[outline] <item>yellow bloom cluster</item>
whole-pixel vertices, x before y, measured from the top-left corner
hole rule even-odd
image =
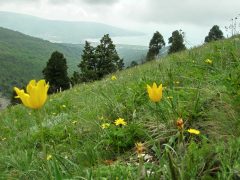
[[[117,78],[114,74],[111,78],[112,81],[117,80]]]
[[[187,130],[190,134],[194,134],[199,135],[200,133],[200,131],[195,129],[189,129]]]
[[[31,80],[27,86],[26,90],[27,92],[26,94],[23,89],[21,91],[19,88],[15,87],[14,88],[17,94],[16,98],[20,98],[23,104],[27,107],[34,109],[38,109],[42,107],[46,101],[47,97],[47,93],[49,88],[49,84],[46,84],[45,80],[41,80],[37,82],[35,81],[37,80]]]
[[[154,82],[152,86],[152,87],[148,85],[147,86],[147,90],[149,97],[152,102],[159,102],[162,98],[162,91],[163,87],[162,89],[162,85],[161,83],[158,88],[157,86],[158,85]]]
[[[207,60],[206,58],[205,63],[210,64],[214,63],[213,62],[212,60],[208,59]]]
[[[51,160],[52,159],[52,155],[48,154],[50,155],[47,155],[47,161]]]
[[[108,123],[103,123],[101,126],[102,129],[105,129],[109,127],[111,125]]]

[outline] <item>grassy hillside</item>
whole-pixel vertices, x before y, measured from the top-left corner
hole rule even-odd
[[[73,71],[78,69],[77,65],[79,64],[83,47],[83,45],[79,44],[67,44],[51,43],[51,42],[25,35],[21,33],[0,27],[0,91],[3,95],[8,96],[12,91],[12,86],[22,86],[27,83],[30,79],[34,78],[38,79],[42,77],[42,71],[45,66],[47,61],[50,57],[52,52],[56,50],[62,52],[67,60],[67,62],[69,69],[69,76],[71,76]],[[146,52],[146,47],[130,46],[121,45],[121,47],[118,51],[121,58],[122,56],[127,67],[131,62],[131,60],[140,61]]]
[[[84,43],[85,39],[94,38],[101,38],[105,34],[110,34],[110,36],[129,36],[142,35],[142,33],[137,32],[124,29],[104,24],[100,23],[90,22],[77,22],[53,20],[44,19],[28,15],[21,14],[8,12],[0,12],[0,26],[18,31],[32,36],[41,38],[55,42],[74,43],[78,44],[80,43]]]
[[[4,179],[46,179],[51,177],[57,179],[183,179],[240,179],[240,85],[239,81],[240,71],[240,42],[238,37],[233,39],[215,42],[187,51],[171,55],[159,60],[142,65],[114,74],[118,79],[113,81],[110,76],[103,80],[78,86],[70,90],[50,96],[44,107],[38,112],[19,105],[8,109],[0,113],[0,152],[0,176]],[[164,87],[162,100],[158,103],[151,102],[146,91],[146,85],[154,83],[162,83]],[[142,142],[144,146],[144,157],[138,156],[134,147],[136,142]],[[43,158],[43,151],[40,137],[43,132],[48,156],[47,160]],[[119,118],[125,119],[127,125],[121,127],[115,125],[114,121]],[[181,117],[185,125],[181,132],[176,125],[176,120]],[[201,131],[199,135],[191,134],[186,130],[192,128]],[[110,127],[104,129],[100,128],[103,123],[109,123]],[[37,127],[36,121],[42,123],[43,131]],[[205,60],[212,59],[212,64]]]

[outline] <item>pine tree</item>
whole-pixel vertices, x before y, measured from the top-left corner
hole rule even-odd
[[[165,46],[165,43],[162,35],[157,31],[156,31],[153,36],[151,40],[150,40],[148,53],[147,54],[146,60],[148,61],[156,59],[156,58],[158,55],[161,48]]]
[[[83,82],[82,77],[81,79],[81,74],[78,72],[74,71],[74,72],[71,78],[70,79],[71,85],[73,86],[82,82]]]
[[[44,68],[43,73],[45,80],[50,83],[49,93],[53,93],[58,91],[61,90],[65,90],[69,88],[70,86],[70,79],[68,78],[67,71],[67,64],[66,59],[65,59],[63,54],[57,51],[53,52],[50,58],[47,63],[46,67]]]
[[[168,54],[174,53],[180,51],[185,50],[186,48],[185,44],[184,46],[184,40],[183,33],[180,29],[180,31],[176,30],[177,31],[172,32],[172,36],[169,39],[169,43],[171,44],[169,49]]]
[[[86,82],[87,81],[97,80],[98,78],[97,70],[97,66],[98,64],[97,59],[95,55],[95,48],[91,46],[89,42],[86,41],[81,60],[80,64],[77,66],[80,68],[81,72],[81,76],[82,80]]]
[[[124,66],[123,59],[120,59],[115,48],[115,46],[112,41],[108,34],[105,34],[100,41],[100,45],[97,46],[95,53],[97,61],[97,75],[99,79],[103,77],[103,76],[114,72],[118,70],[122,70]]]
[[[219,26],[215,25],[210,29],[210,33],[209,31],[208,36],[205,37],[205,42],[209,42],[219,40],[224,38],[223,33],[220,29]]]

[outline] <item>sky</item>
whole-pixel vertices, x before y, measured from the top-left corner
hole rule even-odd
[[[185,33],[186,46],[193,46],[203,44],[205,36],[206,36],[213,25],[219,25],[225,36],[229,36],[229,32],[225,31],[225,26],[230,26],[232,18],[239,17],[236,22],[240,22],[240,0],[0,0],[0,11],[7,11],[27,14],[48,19],[72,21],[88,21],[99,22],[123,28],[142,32],[146,34],[145,36],[128,38],[115,38],[118,44],[123,42],[130,44],[148,45],[150,39],[155,31],[159,31],[163,36],[167,43],[172,31],[182,29]]]

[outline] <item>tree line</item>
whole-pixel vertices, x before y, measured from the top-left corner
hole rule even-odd
[[[51,94],[68,89],[72,86],[84,82],[89,82],[102,79],[105,76],[111,73],[122,70],[124,68],[124,64],[123,59],[120,58],[112,41],[108,33],[100,39],[100,44],[95,47],[90,44],[90,42],[86,41],[81,59],[80,63],[78,64],[79,72],[74,72],[72,77],[69,79],[67,71],[68,68],[66,59],[62,53],[57,51],[53,52],[50,58],[47,62],[45,67],[42,72],[45,80],[50,83],[50,88],[48,92]],[[157,59],[159,55],[160,50],[165,46],[165,42],[163,37],[157,30],[153,35],[152,39],[150,40],[149,47],[145,60],[145,62]],[[186,49],[184,42],[184,32],[181,30],[177,30],[172,32],[172,36],[167,40],[170,45],[168,49],[168,54],[178,52]],[[209,34],[205,38],[205,43],[209,42],[224,38],[223,33],[217,25],[214,25],[210,30]],[[19,102],[14,98],[16,94],[14,91],[10,103],[15,104]],[[134,60],[129,67],[132,67],[138,65]]]
[[[149,45],[149,49],[146,57],[146,61],[150,61],[158,58],[160,50],[165,46],[165,42],[162,35],[157,31],[153,34],[152,40],[151,38]],[[170,45],[168,49],[168,54],[169,54],[181,51],[186,49],[186,47],[184,43],[184,32],[181,30],[176,30],[172,32],[172,36],[168,39],[168,42]],[[214,25],[210,30],[208,34],[205,38],[204,42],[207,43],[213,41],[219,40],[224,38],[223,33],[220,29],[218,25]]]

